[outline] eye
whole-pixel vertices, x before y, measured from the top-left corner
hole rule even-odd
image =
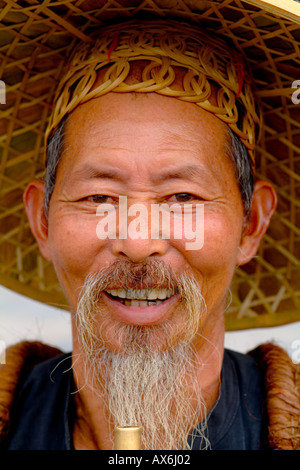
[[[91,202],[98,204],[108,203],[110,199],[110,197],[105,195],[99,194],[95,195],[93,195],[88,198]]]
[[[195,199],[195,198],[192,194],[188,193],[178,193],[173,196],[177,202],[185,203],[183,202],[189,202]]]

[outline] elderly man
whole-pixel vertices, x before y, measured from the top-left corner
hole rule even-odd
[[[259,119],[242,61],[221,41],[193,28],[170,22],[131,23],[104,29],[93,46],[81,48],[75,55],[60,88],[47,135],[47,176],[45,182],[33,180],[26,189],[24,200],[31,228],[44,257],[52,262],[71,310],[73,334],[72,355],[59,356],[36,367],[27,379],[14,406],[8,448],[13,449],[113,449],[113,429],[117,426],[141,426],[143,449],[259,449],[267,446],[262,373],[250,356],[224,350],[224,316],[232,277],[237,266],[245,264],[255,255],[276,206],[276,193],[268,181],[254,181],[252,153]],[[159,217],[153,231],[155,209]],[[169,225],[169,231],[162,228],[165,220]]]

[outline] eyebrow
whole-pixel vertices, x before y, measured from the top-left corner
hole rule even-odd
[[[77,177],[80,179],[88,179],[92,178],[99,179],[104,179],[122,181],[126,178],[122,177],[121,173],[117,168],[113,169],[102,169],[94,167],[89,165],[86,165],[76,170],[74,170],[75,177]]]
[[[204,167],[200,165],[187,165],[181,168],[171,169],[167,170],[158,175],[153,178],[153,181],[158,183],[163,182],[168,180],[181,179],[197,181],[201,178],[208,178],[213,181],[215,180],[215,175]]]
[[[197,182],[206,179],[211,184],[215,182],[216,176],[213,172],[200,165],[195,165],[186,165],[182,167],[166,169],[159,174],[151,176],[151,181],[155,184],[160,184],[172,180],[188,180]],[[97,179],[117,181],[122,183],[126,181],[128,182],[128,178],[121,173],[118,168],[113,168],[103,169],[88,165],[86,165],[74,171],[75,176],[82,180],[92,178]]]

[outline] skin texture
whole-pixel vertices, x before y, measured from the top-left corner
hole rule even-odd
[[[43,210],[44,187],[42,182],[35,180],[27,187],[24,199],[31,227],[44,257],[53,263],[65,294],[69,302],[73,320],[80,289],[87,274],[108,266],[117,259],[126,258],[138,263],[148,259],[161,259],[176,272],[187,272],[194,276],[201,288],[207,307],[200,324],[201,333],[194,341],[198,360],[207,364],[198,379],[210,410],[217,396],[223,352],[224,328],[224,312],[228,291],[236,266],[246,263],[254,256],[276,206],[276,195],[271,185],[264,181],[256,182],[252,210],[249,220],[245,220],[241,198],[232,163],[225,154],[226,126],[216,117],[192,104],[153,94],[143,95],[110,93],[78,107],[69,118],[67,125],[65,150],[58,168],[56,185],[50,203],[49,216],[46,220]],[[150,210],[150,203],[204,203],[205,232],[203,249],[196,251],[185,250],[186,239],[149,239],[99,240],[96,234],[98,218],[95,211],[100,201],[118,206],[118,195],[127,196],[128,204],[143,203]],[[125,322],[137,325],[158,324],[171,319],[174,326],[174,334],[182,319],[182,312],[175,296],[146,314],[142,307],[121,307],[104,296],[106,308],[105,319],[97,319],[100,329],[104,324],[103,333],[111,349],[118,350],[120,346],[113,333]],[[103,407],[90,391],[85,389],[77,395],[77,413],[85,418],[79,419],[73,435],[78,448],[109,448],[111,443],[105,423]],[[74,365],[78,387],[83,384],[83,367],[79,359]],[[74,357],[81,350],[77,339],[75,322],[73,322]],[[95,194],[108,197],[95,198]],[[182,193],[192,195],[182,197]]]

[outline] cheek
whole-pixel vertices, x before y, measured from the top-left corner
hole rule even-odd
[[[97,221],[88,219],[84,220],[77,216],[55,214],[55,216],[49,218],[49,244],[53,263],[58,277],[64,290],[71,288],[71,283],[76,285],[82,283],[86,275],[91,269],[97,258],[97,254],[101,249],[103,242],[97,238],[96,231],[96,225]]]
[[[222,219],[208,220],[205,226],[205,237],[204,241],[203,252],[207,254],[208,258],[217,266],[236,265],[238,247],[240,243],[241,231],[241,226],[233,220],[228,220],[226,218]]]
[[[236,219],[223,216],[218,216],[208,215],[204,220],[204,230],[203,245],[201,249],[197,250],[186,250],[186,243],[190,240],[182,240],[177,243],[177,249],[183,253],[188,267],[196,277],[200,284],[203,290],[203,294],[207,293],[209,295],[218,290],[224,294],[227,290],[230,284],[237,262],[238,250],[241,233],[241,222],[237,217]]]

